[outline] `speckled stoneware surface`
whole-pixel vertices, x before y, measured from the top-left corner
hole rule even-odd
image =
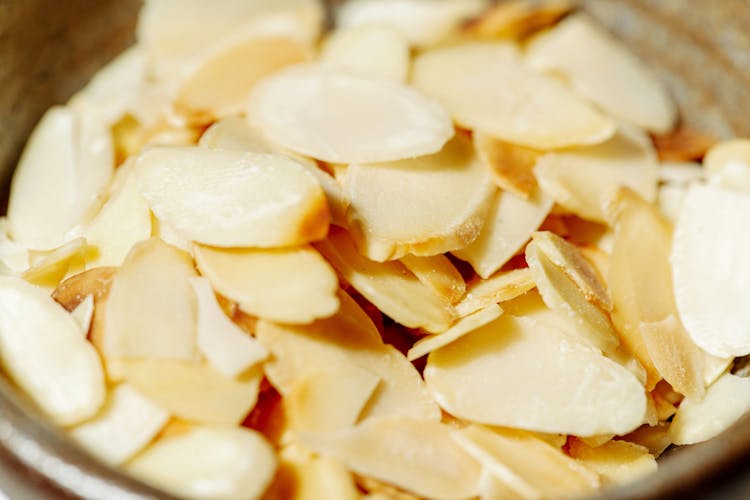
[[[583,7],[632,47],[669,87],[681,107],[685,122],[693,128],[721,137],[750,135],[750,0],[583,0]],[[139,0],[0,0],[0,175],[7,194],[7,180],[28,134],[47,106],[64,101],[89,78],[96,69],[131,42]],[[0,488],[12,499],[33,500],[56,498],[138,499],[167,497],[89,459],[44,423],[28,400],[21,395],[0,374]],[[727,499],[750,498],[750,416],[711,442],[672,451],[662,460],[659,473],[639,483],[606,493],[605,498],[704,498]]]

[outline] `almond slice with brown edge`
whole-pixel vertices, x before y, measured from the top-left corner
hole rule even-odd
[[[71,425],[92,417],[104,403],[105,395],[104,375],[101,363],[93,347],[81,336],[79,327],[70,315],[43,290],[18,278],[10,277],[0,277],[0,362],[8,376],[58,425]]]
[[[473,143],[479,157],[483,164],[490,169],[495,182],[499,187],[525,199],[531,196],[536,192],[537,184],[533,171],[537,158],[542,154],[538,151],[502,141],[479,131],[473,131]]]
[[[404,326],[412,328],[421,328],[434,333],[442,332],[450,326],[454,318],[452,307],[431,289],[422,283],[399,262],[385,262],[381,263],[370,260],[358,253],[350,236],[342,230],[336,229],[331,231],[327,239],[314,245],[347,282],[385,314]]]
[[[592,107],[555,79],[538,74],[524,67],[513,44],[499,43],[468,43],[427,51],[415,58],[412,74],[412,84],[426,95],[442,103],[460,127],[479,130],[495,138],[523,146],[545,150],[569,146],[599,144],[615,134],[615,122]]]
[[[420,280],[424,284],[436,292],[448,302],[453,304],[460,300],[464,295],[466,288],[466,284],[462,276],[450,260],[444,255],[440,254],[432,256],[420,257],[408,254],[400,258],[400,262]]]
[[[283,71],[266,79],[253,90],[248,103],[247,114],[251,124],[265,134],[274,142],[293,151],[328,162],[353,163],[394,161],[438,152],[454,133],[453,126],[448,115],[440,105],[407,86],[393,81],[368,77],[355,72],[318,65],[303,65]]]
[[[223,295],[237,302],[241,310],[262,318],[283,323],[307,324],[318,318],[329,317],[337,311],[339,304],[336,294],[338,282],[335,272],[316,250],[308,246],[274,249],[223,249],[194,245],[194,252],[197,265],[202,274],[207,277],[215,289]]]
[[[323,45],[319,59],[325,64],[360,72],[375,77],[385,78],[401,82],[406,80],[410,65],[410,49],[407,40],[397,31],[393,28],[383,24],[368,24],[339,29],[331,33]]]
[[[86,338],[91,327],[94,311],[94,296],[91,294],[85,297],[71,312],[71,315],[79,326],[83,337]]]
[[[619,440],[612,440],[597,447],[588,446],[578,439],[573,439],[569,447],[570,455],[600,476],[602,480],[602,486],[631,483],[657,471],[657,463],[654,456],[644,447],[637,444]]]
[[[422,421],[403,418],[372,421],[347,430],[325,434],[300,433],[300,441],[318,453],[339,459],[350,469],[357,473],[384,481],[426,497],[438,499],[472,498],[476,493],[480,470],[479,464],[461,448],[452,436],[451,428],[439,422]]]
[[[458,134],[437,154],[397,162],[372,164],[353,164],[348,167],[345,182],[345,193],[350,202],[348,213],[349,226],[361,252],[371,259],[381,261],[399,258],[409,253],[420,256],[434,255],[463,248],[476,239],[485,221],[490,199],[494,191],[489,174],[474,155],[470,140],[462,134]]]
[[[572,0],[539,0],[535,1],[521,0],[507,0],[499,3],[494,3],[475,18],[462,27],[462,32],[472,37],[477,37],[483,39],[522,39],[535,32],[550,26],[573,9],[575,5]]]
[[[459,317],[464,317],[489,305],[508,301],[524,294],[535,287],[529,268],[523,268],[506,271],[500,271],[485,279],[476,277],[467,283],[467,292],[463,299],[455,306],[456,312]]]
[[[97,348],[101,350],[104,328],[104,305],[110,290],[111,284],[116,268],[112,267],[98,267],[76,274],[64,280],[52,293],[52,298],[70,312],[76,310],[89,296],[93,297],[94,308],[90,327],[91,341]]]

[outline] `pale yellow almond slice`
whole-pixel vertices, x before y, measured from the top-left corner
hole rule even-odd
[[[579,440],[573,440],[569,448],[571,456],[580,461],[587,467],[598,474],[602,480],[602,485],[606,486],[614,484],[625,484],[635,481],[653,473],[657,471],[657,463],[654,456],[644,447],[637,444],[618,440],[612,440],[597,447],[590,447],[584,444]]]
[[[475,129],[498,139],[524,146],[543,150],[570,146],[596,144],[606,140],[615,133],[615,122],[582,100],[558,81],[536,73],[524,67],[514,46],[501,43],[469,43],[428,51],[416,57],[412,72],[412,84],[426,95],[440,102],[449,112],[457,124],[465,128]]]
[[[485,39],[521,39],[535,32],[552,25],[576,6],[572,0],[546,0],[530,2],[526,0],[507,0],[502,2],[495,3],[486,9],[478,16],[462,27],[462,32],[470,36]]]
[[[93,347],[81,336],[79,328],[71,316],[44,291],[18,278],[10,277],[0,277],[0,361],[6,374],[58,425],[71,425],[91,417],[99,410],[105,399],[104,376],[101,363]]]
[[[390,79],[402,82],[406,80],[410,64],[410,49],[407,40],[395,29],[385,24],[370,24],[368,25],[358,25],[333,31],[323,45],[320,55],[320,59],[323,63],[360,72],[372,76]]]
[[[463,317],[456,322],[451,328],[440,334],[427,336],[419,340],[411,347],[407,353],[407,359],[411,361],[415,360],[429,353],[445,346],[453,342],[467,334],[497,319],[502,314],[502,310],[497,304],[490,304],[484,308]]]
[[[669,434],[670,422],[665,422],[654,426],[648,425],[642,426],[622,438],[628,442],[631,442],[647,448],[652,455],[657,459],[672,443]]]
[[[33,284],[53,289],[64,279],[69,272],[82,267],[87,246],[86,238],[78,237],[56,248],[44,252],[34,251],[29,251],[29,259],[32,264],[30,268],[23,272],[21,276],[27,281]]]
[[[70,434],[73,440],[100,460],[110,465],[121,465],[146,446],[164,426],[169,418],[169,413],[155,404],[132,387],[126,384],[121,384],[111,389],[102,410],[93,418],[71,429]]]
[[[519,317],[506,313],[493,322],[430,354],[424,373],[426,384],[440,406],[452,415],[474,422],[512,427],[543,432],[572,434],[583,436],[611,433],[619,434],[631,431],[643,422],[646,411],[646,400],[643,387],[635,376],[615,362],[604,357],[601,352],[577,340],[576,325],[563,315],[548,310],[535,299],[535,309]],[[467,384],[466,380],[481,380],[482,384]]]
[[[362,498],[353,480],[352,476],[343,464],[339,461],[330,457],[314,455],[294,442],[278,451],[279,465],[278,470],[273,483],[263,498],[278,500],[286,498],[293,498],[297,500],[317,500],[321,499],[340,500],[358,500]]]
[[[344,366],[333,369],[323,369],[295,383],[285,399],[285,408],[288,413],[291,428],[297,432],[324,433],[337,431],[354,425],[379,383],[379,377],[371,372],[355,365]]]
[[[513,489],[491,472],[487,467],[483,466],[478,485],[478,496],[479,500],[519,500],[525,498]]]
[[[332,230],[326,240],[317,243],[316,247],[346,281],[384,313],[402,325],[412,328],[422,328],[430,332],[437,333],[446,330],[455,318],[452,307],[431,289],[422,283],[399,262],[385,262],[381,263],[370,260],[358,253],[349,235],[342,230]]]
[[[163,359],[145,359],[141,360],[122,360],[117,364],[124,380],[156,404],[178,417],[192,422],[221,425],[235,425],[240,423],[256,404],[262,375],[260,370],[252,370],[236,378],[226,376],[207,364]]]
[[[553,201],[539,190],[526,200],[508,192],[497,193],[491,205],[487,219],[478,236],[468,247],[451,252],[458,258],[469,262],[477,273],[484,278],[488,278],[497,271],[519,251],[540,226],[551,210]]]
[[[94,298],[93,294],[89,294],[83,299],[84,300],[71,311],[71,315],[79,326],[83,337],[86,338],[91,327],[94,311]]]
[[[300,244],[323,237],[326,233],[330,217],[324,193],[313,175],[297,162],[282,156],[200,148],[164,148],[151,148],[143,153],[136,162],[136,172],[141,192],[158,218],[165,221],[186,239],[215,246],[227,247],[238,246],[273,247]]]
[[[192,360],[197,359],[196,336],[196,301],[189,279],[196,275],[190,255],[161,241],[157,237],[135,245],[114,276],[106,304],[102,350],[105,357],[147,357]]]
[[[685,161],[661,161],[659,171],[659,182],[665,184],[676,184],[682,186],[686,186],[692,182],[696,182],[704,180],[708,169],[700,163]]]
[[[658,189],[656,204],[661,214],[673,224],[677,222],[687,190],[685,186],[670,184],[660,185]]]
[[[252,337],[244,332],[223,313],[209,282],[206,278],[190,277],[190,283],[197,299],[197,345],[199,349],[213,367],[227,376],[235,377],[246,371],[268,357],[268,351]]]
[[[750,190],[750,139],[734,139],[716,144],[707,151],[703,163],[705,170],[706,176],[711,183],[727,188],[746,192]]]
[[[9,223],[7,217],[4,216],[0,218],[0,264],[3,268],[3,275],[10,275],[17,276],[29,268],[29,251],[26,246],[10,239],[9,232]]]
[[[260,433],[244,428],[190,426],[185,433],[162,437],[126,464],[125,468],[129,473],[146,482],[178,496],[196,499],[250,500],[260,498],[273,479],[277,461],[272,447]]]
[[[599,486],[599,479],[596,474],[567,456],[559,450],[526,431],[497,428],[493,430],[482,426],[472,425],[455,432],[455,437],[462,447],[483,466],[485,470],[507,487],[520,498],[558,498],[583,495],[596,490]]]
[[[316,452],[339,459],[352,471],[390,483],[422,496],[439,499],[467,498],[475,495],[481,467],[465,452],[452,437],[451,428],[439,422],[421,421],[404,418],[375,420],[340,432],[319,435],[308,433],[299,435],[301,442]]]
[[[462,276],[450,260],[444,255],[440,254],[432,256],[420,257],[408,254],[400,258],[400,262],[420,280],[424,284],[429,287],[450,303],[454,304],[464,296],[466,289],[466,284]]]
[[[316,250],[308,246],[279,249],[221,249],[195,245],[194,254],[198,268],[219,293],[237,302],[241,310],[262,318],[283,323],[306,324],[318,318],[329,317],[337,311],[339,304],[336,294],[338,282],[335,272]]]
[[[473,144],[482,163],[489,168],[498,187],[508,191],[522,198],[527,198],[536,192],[537,184],[533,171],[536,161],[540,154],[538,151],[502,141],[480,131],[473,131]]]
[[[420,256],[434,255],[466,247],[476,239],[485,221],[490,199],[495,190],[488,172],[479,162],[473,153],[470,140],[460,133],[437,154],[397,162],[372,164],[352,164],[346,170],[345,193],[350,202],[348,213],[349,227],[363,254],[373,260],[381,261],[399,258],[409,253]]]
[[[522,268],[509,271],[501,271],[494,274],[487,279],[475,278],[468,283],[465,297],[454,307],[459,317],[464,317],[489,305],[511,300],[527,292],[536,286],[528,268]]]
[[[408,86],[393,81],[368,77],[351,71],[318,65],[304,65],[282,71],[264,80],[251,93],[246,114],[252,125],[262,131],[274,142],[295,152],[328,162],[349,163],[394,161],[438,152],[454,132],[449,116],[441,106]]]
[[[622,129],[615,137],[600,145],[590,147],[550,153],[540,157],[535,167],[535,174],[541,188],[561,206],[582,218],[599,222],[606,222],[602,207],[607,195],[618,186],[628,186],[650,202],[655,201],[658,176],[658,164],[652,147],[642,133],[633,129]]]
[[[664,133],[672,130],[677,118],[677,109],[667,91],[643,63],[624,44],[608,33],[585,14],[576,14],[565,19],[557,26],[532,40],[526,50],[526,62],[535,69],[561,74],[568,80],[574,89],[609,114],[620,120],[624,120],[655,133]]]

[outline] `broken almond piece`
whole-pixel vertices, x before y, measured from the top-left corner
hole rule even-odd
[[[35,285],[53,289],[70,273],[83,270],[87,245],[86,238],[78,237],[54,249],[42,252],[34,251],[29,251],[30,268],[23,272],[21,276],[27,281]]]
[[[440,254],[432,256],[421,257],[408,254],[398,260],[420,280],[424,284],[429,287],[450,303],[454,304],[463,297],[466,289],[466,285],[462,276],[450,260],[444,255]]]
[[[367,25],[358,25],[337,30],[331,33],[323,45],[319,59],[325,64],[360,72],[375,77],[385,78],[401,82],[405,81],[409,70],[410,62],[410,49],[407,41],[396,29],[384,24],[371,24]]]
[[[699,161],[716,143],[716,138],[686,127],[679,124],[677,128],[666,134],[660,134],[652,135],[652,140],[659,158],[660,162],[676,162]]]
[[[76,322],[80,326],[82,336],[86,338],[90,329],[94,311],[94,296],[90,294],[86,296],[80,304],[79,304],[71,311],[71,315]]]
[[[523,268],[509,271],[500,271],[485,279],[476,277],[467,284],[467,290],[463,299],[455,305],[456,314],[460,317],[464,317],[492,304],[496,304],[510,300],[524,294],[535,287],[529,268]]]
[[[631,483],[657,471],[657,463],[654,456],[644,447],[637,444],[619,440],[612,440],[597,447],[591,447],[574,438],[568,448],[571,456],[599,475],[602,480],[602,486]]]
[[[533,169],[540,152],[496,139],[479,131],[473,131],[473,143],[478,156],[484,165],[489,168],[495,182],[499,187],[525,199],[534,194],[537,188],[537,183],[533,173]]]
[[[72,312],[89,296],[93,297],[94,308],[90,328],[91,342],[100,350],[102,345],[104,329],[104,306],[110,290],[111,284],[116,268],[112,267],[98,267],[76,274],[64,280],[52,293],[52,298],[63,306],[67,311]]]
[[[528,0],[507,0],[492,5],[462,27],[462,32],[470,36],[485,39],[523,39],[537,31],[539,31],[552,25],[576,6],[571,0],[546,0],[529,2]]]

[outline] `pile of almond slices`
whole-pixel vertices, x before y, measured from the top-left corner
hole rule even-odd
[[[719,142],[679,126],[674,102],[639,59],[567,0],[350,0],[337,9],[332,30],[323,32],[324,7],[315,0],[145,0],[134,45],[110,64],[67,104],[48,110],[31,137],[15,174],[0,241],[0,358],[3,370],[66,434],[99,459],[174,494],[197,499],[458,499],[553,498],[582,495],[655,472],[657,458],[669,445],[703,442],[732,425],[750,406],[750,380],[736,373],[734,359],[750,354],[750,241],[750,140]]]

